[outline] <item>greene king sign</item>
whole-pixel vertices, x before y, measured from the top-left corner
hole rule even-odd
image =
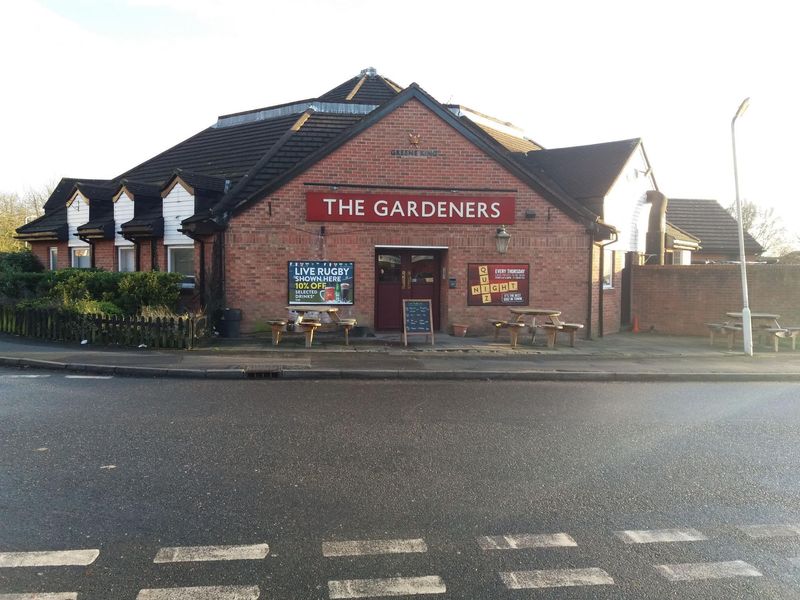
[[[515,198],[511,196],[469,196],[393,194],[368,194],[331,191],[327,192],[306,192],[307,221],[382,222],[393,223],[468,224],[513,224],[515,215]]]

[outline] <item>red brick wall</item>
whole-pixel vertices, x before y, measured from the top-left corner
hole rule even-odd
[[[116,249],[114,244],[114,240],[104,240],[93,243],[94,261],[94,266],[97,268],[109,271],[116,271],[117,258],[116,257]]]
[[[65,268],[69,266],[70,256],[69,249],[66,242],[31,242],[30,246],[33,253],[39,260],[45,269],[49,271],[49,249],[52,247],[58,247],[58,268]]]
[[[741,311],[742,303],[740,267],[736,265],[654,266],[636,266],[633,271],[633,314],[639,317],[640,330],[647,331],[652,327],[659,333],[682,335],[707,335],[706,322],[721,322],[728,311]],[[749,303],[752,311],[781,314],[781,325],[800,325],[800,265],[747,265]]]
[[[374,266],[376,245],[422,246],[448,246],[443,258],[444,274],[441,293],[442,328],[447,330],[452,322],[466,322],[473,332],[486,331],[488,318],[509,318],[507,307],[467,307],[466,270],[469,262],[516,262],[531,264],[530,306],[558,307],[566,320],[585,322],[587,317],[589,238],[583,226],[561,212],[475,147],[416,100],[411,100],[271,195],[234,216],[228,229],[225,256],[227,306],[243,310],[242,331],[252,330],[255,322],[286,315],[287,297],[287,263],[291,260],[356,261],[355,306],[341,308],[341,314],[358,318],[360,325],[374,326]],[[395,186],[516,189],[516,222],[507,228],[512,236],[507,255],[498,254],[495,247],[495,225],[454,225],[326,223],[326,237],[320,238],[320,223],[305,221],[305,191],[304,181]],[[421,134],[423,147],[440,150],[437,157],[422,159],[391,157],[392,149],[407,148],[409,131]],[[528,221],[523,216],[529,207],[536,211],[536,218]],[[447,277],[457,278],[457,289],[447,288]]]

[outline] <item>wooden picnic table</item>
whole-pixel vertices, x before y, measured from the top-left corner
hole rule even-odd
[[[535,343],[536,327],[536,318],[540,316],[551,318],[561,316],[561,311],[554,309],[544,308],[517,307],[513,308],[510,308],[510,311],[515,317],[516,322],[521,323],[525,323],[525,317],[532,317],[529,325],[531,332],[531,344]]]
[[[357,320],[353,318],[340,318],[338,314],[338,307],[327,305],[292,305],[285,307],[288,311],[293,312],[297,315],[292,324],[305,334],[305,348],[312,348],[314,332],[324,324],[319,319],[311,319],[305,316],[309,313],[325,313],[330,316],[332,324],[343,329],[345,338],[345,344],[349,346],[349,333],[357,324]],[[279,345],[283,332],[287,329],[290,319],[274,319],[269,321],[272,328],[272,345]]]
[[[778,320],[781,316],[778,314],[761,312],[751,312],[751,322],[756,325],[753,332],[760,337],[772,338],[774,351],[778,353],[779,345],[779,340],[785,338],[791,338],[792,342],[793,351],[795,347],[795,339],[799,332],[791,331],[795,328],[786,328],[781,326]],[[725,324],[723,327],[728,335],[729,349],[733,349],[735,342],[735,335],[737,331],[741,331],[742,327],[741,321],[743,317],[743,313],[739,311],[726,312],[726,316],[730,318],[739,320],[739,323],[733,324]]]

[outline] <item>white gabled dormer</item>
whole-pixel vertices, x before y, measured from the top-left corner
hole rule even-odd
[[[182,221],[194,214],[195,206],[195,196],[194,189],[177,175],[162,193],[163,201],[162,210],[164,225],[163,242],[167,252],[167,267],[169,272],[175,272],[184,274],[183,287],[193,288],[195,284],[194,240],[177,230],[182,227]]]
[[[175,177],[172,183],[165,190],[163,194],[163,207],[164,231],[163,242],[165,246],[180,245],[193,245],[195,241],[178,231],[182,227],[181,222],[194,214],[195,204],[194,190],[179,177]]]
[[[131,246],[134,244],[123,237],[120,233],[120,228],[122,224],[134,219],[134,200],[124,187],[123,187],[113,199],[114,207],[114,219],[115,241],[115,246]]]
[[[75,190],[67,203],[68,243],[69,247],[81,247],[88,246],[88,244],[76,237],[78,227],[85,224],[89,221],[90,212],[89,201],[79,190]]]

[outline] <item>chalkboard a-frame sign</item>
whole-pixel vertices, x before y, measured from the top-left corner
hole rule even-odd
[[[430,335],[431,345],[434,345],[434,335],[432,317],[432,307],[430,299],[417,299],[409,300],[403,299],[403,335],[404,345],[408,346],[408,335]]]

